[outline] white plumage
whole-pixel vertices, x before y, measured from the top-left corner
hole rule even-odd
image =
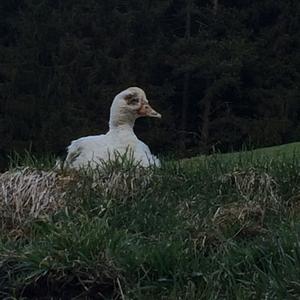
[[[161,118],[161,115],[151,108],[143,90],[136,87],[131,87],[116,95],[111,106],[109,125],[109,130],[106,134],[100,135],[83,137],[73,141],[68,148],[68,152],[65,164],[67,167],[77,169],[88,166],[95,169],[102,161],[113,160],[117,158],[115,156],[127,154],[133,157],[134,160],[144,167],[152,165],[160,166],[160,162],[151,152],[148,146],[138,139],[133,130],[134,123],[137,118],[145,116]]]

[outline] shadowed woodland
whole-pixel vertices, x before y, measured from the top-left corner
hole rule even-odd
[[[0,299],[129,299],[188,300],[211,299],[300,299],[300,90],[300,0],[34,0],[0,0]],[[114,160],[105,160],[95,169],[86,168],[74,172],[64,168],[53,169],[53,156],[62,156],[69,142],[82,136],[104,133],[108,128],[109,109],[114,95],[130,86],[139,86],[145,90],[153,108],[163,115],[163,119],[140,118],[135,128],[138,137],[149,145],[152,153],[161,155],[161,168],[144,168],[125,154]],[[261,149],[227,153],[244,147]]]
[[[245,144],[257,147],[298,141],[300,137],[300,103],[299,99],[300,65],[300,2],[295,0],[245,0],[241,1],[225,0],[115,0],[107,1],[85,0],[0,0],[0,160],[3,168],[7,157],[13,151],[21,152],[26,149],[41,155],[47,153],[61,154],[70,141],[84,135],[103,133],[107,130],[110,104],[115,94],[129,86],[140,86],[145,90],[154,107],[163,115],[162,121],[138,120],[136,127],[137,134],[150,145],[154,152],[162,154],[175,153],[182,156],[189,156],[214,150],[227,151],[241,149]]]

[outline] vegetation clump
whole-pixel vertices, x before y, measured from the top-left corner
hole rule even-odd
[[[55,171],[42,171],[26,167],[24,168],[10,170],[4,173],[0,174],[0,209],[1,231],[8,229],[17,230],[31,220],[31,219],[49,215],[64,207],[64,184],[65,178],[60,177]]]

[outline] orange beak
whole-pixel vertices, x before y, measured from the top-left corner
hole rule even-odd
[[[139,110],[137,112],[139,116],[144,117],[148,116],[149,117],[161,118],[162,117],[161,114],[160,114],[153,109],[148,103],[143,103]]]

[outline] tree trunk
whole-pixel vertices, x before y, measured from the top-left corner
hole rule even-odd
[[[202,126],[200,131],[201,141],[202,150],[207,153],[209,149],[209,136],[210,124],[211,120],[210,119],[211,109],[213,98],[213,96],[208,90],[207,93],[203,100],[203,107],[202,122]],[[218,0],[212,0],[213,8],[213,13],[215,17],[216,18],[218,10]],[[211,84],[214,85],[214,82]],[[211,89],[211,88],[212,87],[208,88]]]
[[[189,104],[189,99],[190,79],[190,75],[191,75],[189,70],[188,69],[184,75],[183,84],[182,109],[181,107],[181,117],[180,132],[181,130],[180,137],[180,150],[184,151],[185,147],[185,139],[186,135],[185,133],[187,126],[187,119]],[[188,45],[189,41],[190,43],[191,33],[191,16],[192,4],[193,0],[186,0],[186,16],[185,35],[185,39]]]
[[[213,14],[216,15],[217,15],[218,9],[218,0],[212,0],[213,4],[212,2],[213,6]]]
[[[208,151],[209,139],[209,132],[210,122],[211,104],[211,100],[212,98],[208,96],[205,100],[204,98],[204,108],[202,118],[201,138],[201,142],[204,153]]]

